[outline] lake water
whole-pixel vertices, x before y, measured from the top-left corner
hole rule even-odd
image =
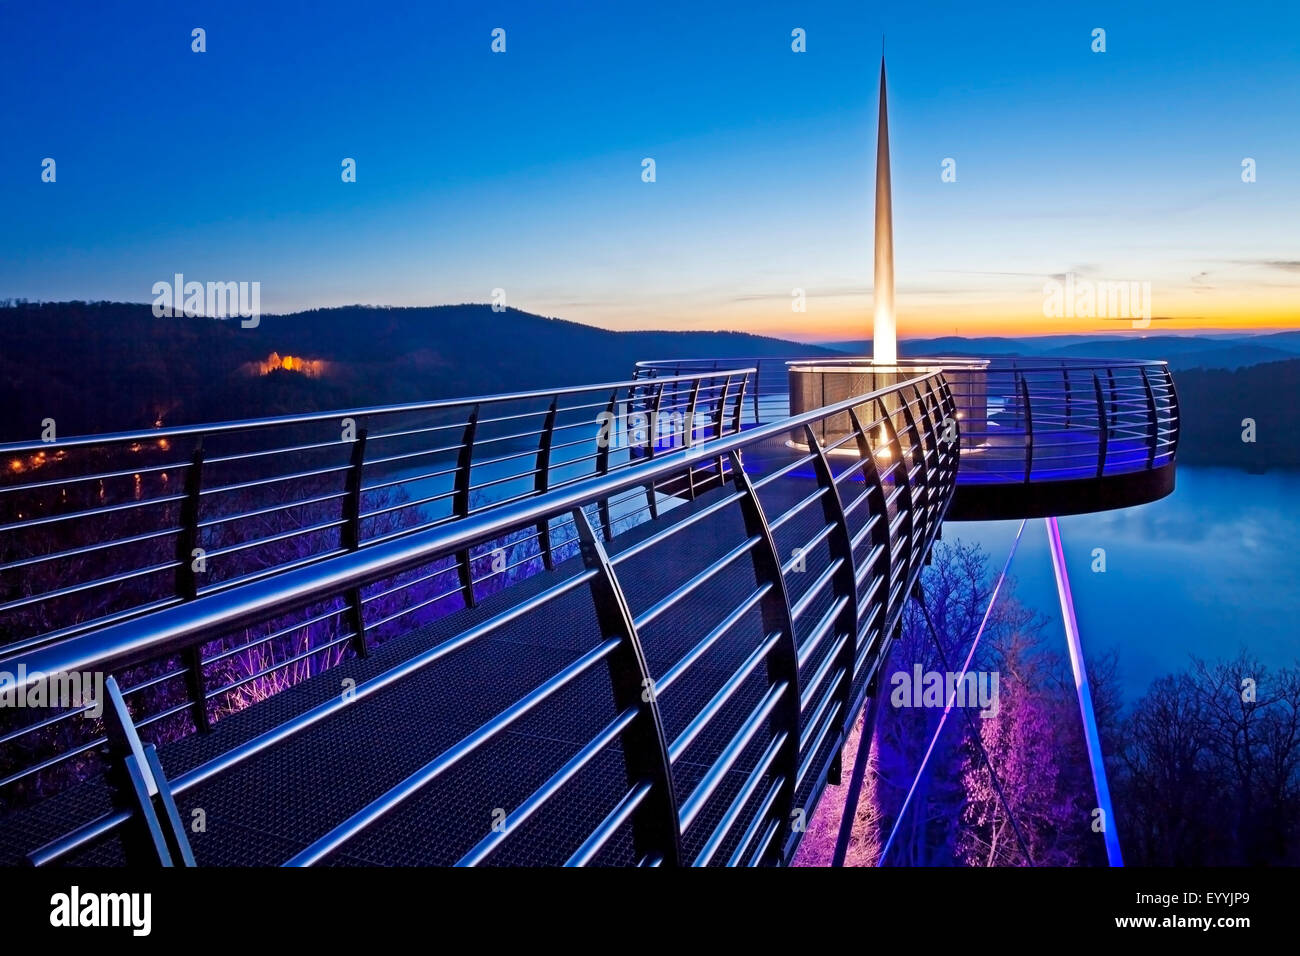
[[[1234,656],[1243,645],[1272,668],[1300,661],[1300,507],[1300,472],[1281,472],[1253,475],[1231,469],[1179,467],[1175,492],[1158,502],[1117,512],[1060,518],[1059,523],[1084,647],[1093,654],[1115,646],[1120,651],[1120,676],[1128,703],[1145,692],[1152,679],[1187,668],[1191,655],[1209,659]],[[1043,520],[1029,521],[1010,572],[1016,578],[1018,599],[1051,618],[1045,634],[1066,648]],[[944,525],[944,540],[976,541],[986,549],[994,572],[1002,567],[1019,522],[949,522]],[[1105,549],[1106,572],[1092,572],[1093,549]]]

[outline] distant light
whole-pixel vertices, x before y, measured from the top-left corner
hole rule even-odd
[[[890,460],[892,455],[886,431],[882,425],[880,429],[878,441],[876,447],[876,452],[877,456],[886,460]]]

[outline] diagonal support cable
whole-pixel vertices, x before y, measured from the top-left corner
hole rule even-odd
[[[894,825],[877,861],[877,866],[882,866],[897,835],[918,785],[952,709],[956,690],[954,685],[954,692],[948,701],[935,732],[928,746],[895,821]],[[1025,528],[1026,520],[1022,518],[1006,561],[992,592],[985,612],[963,665],[961,679],[968,671],[1014,557]]]
[[[981,734],[967,708],[963,707],[962,711],[974,740],[987,767],[997,796],[1010,822],[1021,851],[1025,859],[1032,867],[1033,863],[1025,838],[1016,817],[1006,797],[999,778],[982,740]],[[928,629],[938,650],[941,666],[945,674],[949,672],[947,656],[924,599],[924,594],[918,582],[915,592],[915,596],[922,611]]]

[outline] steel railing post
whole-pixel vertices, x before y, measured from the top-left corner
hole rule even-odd
[[[782,783],[773,807],[774,817],[783,828],[791,825],[800,757],[800,687],[797,645],[789,596],[775,539],[752,482],[745,472],[739,452],[731,451],[730,458],[732,480],[741,497],[739,502],[747,536],[760,538],[759,545],[752,552],[756,581],[771,586],[760,602],[760,612],[764,633],[780,635],[766,661],[769,687],[786,683],[784,695],[770,715],[770,730],[773,740],[784,734],[784,740],[773,766]]]
[[[744,404],[745,393],[749,383],[749,376],[747,372],[742,378],[739,390],[736,397],[736,404],[733,416],[732,434],[738,434],[742,429],[742,415]]]
[[[713,437],[718,438],[722,437],[727,403],[729,399],[732,381],[732,375],[727,375],[721,395],[717,397],[712,424],[713,428]]]
[[[880,560],[884,563],[882,576],[883,590],[880,600],[887,603],[891,583],[892,569],[892,544],[889,533],[890,524],[886,497],[874,451],[871,447],[869,433],[862,423],[855,409],[851,408],[849,412],[851,422],[855,430],[860,457],[865,463],[864,477],[876,496],[878,520],[872,534],[873,544],[880,549]],[[859,642],[864,636],[860,631],[858,636]],[[859,608],[860,616],[864,609]]]
[[[666,386],[666,381],[660,381],[656,387],[647,425],[647,445],[649,457],[654,458],[657,450],[660,417],[664,393]]]
[[[176,544],[176,594],[183,601],[195,600],[198,592],[195,564],[199,538],[199,518],[201,507],[203,466],[205,455],[202,434],[197,439],[185,477],[184,496],[180,512],[180,530]],[[206,687],[200,645],[186,648],[181,655],[185,673],[186,690],[192,702],[192,717],[197,731],[208,732],[212,728],[207,708]]]
[[[1098,375],[1094,371],[1093,378],[1097,415],[1099,442],[1098,453],[1097,478],[1103,478],[1107,454],[1108,438],[1107,413],[1102,389]]]
[[[730,398],[733,376],[727,375],[721,395],[718,400],[714,425],[714,437],[719,439],[723,437],[727,419],[727,405]],[[714,465],[718,484],[721,485],[724,479],[725,468],[723,455],[719,455],[715,460]],[[743,389],[743,379],[741,385]]]
[[[909,540],[909,558],[907,566],[910,573],[914,566],[918,555],[914,538],[919,533],[923,533],[923,528],[918,530],[916,517],[919,497],[924,496],[927,508],[929,499],[925,461],[925,449],[910,406],[899,389],[898,395],[910,446],[909,457],[916,468],[919,481],[913,481],[910,466],[905,469],[908,492],[909,512],[909,530],[913,540]]]
[[[1065,428],[1069,429],[1071,424],[1072,412],[1072,397],[1071,384],[1068,365],[1063,364],[1062,368],[1065,390]]]
[[[558,407],[558,393],[551,401],[539,440],[534,477],[534,492],[540,495],[549,490],[550,480],[550,461]],[[537,525],[539,548],[541,552],[545,569],[549,570],[554,568],[554,556],[551,549],[550,519],[542,519]],[[610,432],[614,431],[611,423]]]
[[[340,534],[340,545],[347,551],[357,551],[361,545],[361,501],[368,427],[364,418],[359,424],[351,450],[343,501],[343,521]],[[348,622],[352,632],[351,645],[359,657],[367,657],[368,649],[365,633],[364,604],[360,588],[349,588],[345,595]]]
[[[617,434],[621,433],[626,435],[626,416],[623,429],[617,427],[618,390],[616,388],[611,394],[605,413],[606,419],[610,424],[605,441],[598,440],[598,444],[595,461],[595,475],[604,475],[608,473],[610,465],[610,449],[615,443]],[[608,497],[602,497],[597,504],[599,521],[606,541],[612,540],[611,510]],[[629,398],[628,405],[630,410],[632,390],[629,386]]]
[[[944,470],[945,477],[952,477],[954,481],[945,483],[951,485],[951,490],[955,492],[955,477],[959,470],[962,433],[961,422],[952,393],[945,376],[940,372],[937,379],[937,395],[935,402],[939,410],[939,422],[946,433],[947,423],[951,421],[954,434],[950,443],[941,440],[941,444],[949,444],[946,466]],[[936,390],[933,383],[929,387],[933,398]]]
[[[919,384],[914,389],[917,401],[922,408],[919,417],[920,427],[917,432],[924,430],[924,441],[930,445],[922,457],[921,476],[926,495],[925,504],[925,525],[927,531],[938,508],[938,502],[934,492],[937,483],[933,480],[940,472],[942,455],[939,432],[936,428],[933,418],[933,408],[928,399],[931,394],[928,387],[924,395]],[[932,454],[934,459],[932,471],[929,461]]]
[[[953,443],[953,467],[954,473],[960,457],[961,439],[961,409],[949,382],[941,371],[938,375],[938,382],[939,402],[944,414],[943,420],[945,424],[949,420],[953,421],[956,434],[956,438]]]
[[[890,545],[891,551],[891,567],[901,569],[903,581],[909,575],[912,563],[913,523],[914,512],[908,465],[903,458],[901,444],[891,413],[882,399],[878,398],[877,402],[881,412],[881,426],[884,431],[894,465],[892,483],[900,485],[905,504],[902,515],[900,539],[903,546],[904,553],[899,561],[894,560],[892,540]],[[890,580],[886,600],[888,606],[894,583]],[[887,523],[890,517],[886,514]]]
[[[602,635],[619,638],[619,647],[608,658],[610,679],[616,712],[636,708],[639,714],[620,735],[628,783],[633,788],[648,780],[651,790],[633,815],[633,837],[638,859],[660,858],[665,866],[679,866],[682,858],[679,816],[668,745],[651,674],[626,597],[607,553],[581,506],[572,511],[584,566],[598,572],[590,587]]]
[[[1033,425],[1029,391],[1026,379],[1021,375],[1019,382],[1022,403],[1024,408],[1025,420],[1025,440],[1024,483],[1030,483],[1032,474],[1033,452]]]
[[[943,486],[943,479],[948,473],[948,457],[959,445],[959,436],[953,419],[954,436],[950,441],[947,435],[947,423],[950,419],[946,416],[941,395],[937,393],[934,380],[927,380],[924,384],[924,394],[922,401],[928,410],[927,419],[935,450],[934,469],[931,484],[931,501],[935,514],[935,521],[941,514],[941,504],[936,491]]]
[[[1141,367],[1140,372],[1147,400],[1150,428],[1147,467],[1150,468],[1154,467],[1159,430],[1158,414],[1153,390],[1145,367]]]
[[[657,435],[659,428],[660,413],[665,385],[664,381],[660,382],[656,391],[652,407],[647,433],[649,456],[653,459],[656,453]],[[659,514],[657,491],[653,480],[646,485],[647,502],[651,518],[657,521]]]
[[[1163,372],[1169,391],[1169,404],[1171,415],[1171,422],[1173,426],[1173,437],[1170,452],[1171,456],[1176,455],[1181,431],[1181,422],[1176,385],[1167,366],[1165,366]]]
[[[683,447],[688,448],[692,447],[694,443],[695,419],[701,387],[702,378],[697,378],[693,381],[688,401],[688,406],[684,423],[684,432]]]
[[[1021,374],[1014,360],[1012,360],[1011,367],[1011,372],[1013,379],[1013,387],[1017,401],[1014,403],[1016,409],[1015,428],[1021,427],[1021,419],[1022,409],[1019,403],[1020,393],[1020,384]]]
[[[470,510],[470,491],[474,444],[476,437],[480,406],[476,404],[469,415],[459,449],[453,496],[453,515],[461,518],[468,517]],[[467,607],[475,607],[476,601],[473,585],[472,559],[469,548],[464,548],[456,553],[456,564],[464,602]]]
[[[836,624],[846,638],[837,662],[843,671],[837,695],[841,703],[842,728],[850,718],[854,669],[858,648],[857,635],[859,614],[856,567],[853,553],[852,538],[839,489],[825,452],[811,426],[805,425],[805,433],[810,449],[815,455],[812,464],[819,485],[827,491],[821,498],[824,520],[835,527],[827,539],[832,559],[840,559],[842,564],[833,577],[833,587],[846,602]]]
[[[688,408],[685,416],[683,447],[688,449],[694,445],[694,423],[702,377],[697,377],[693,382],[688,401]],[[689,500],[694,500],[696,496],[695,477],[695,469],[688,465],[687,474]]]

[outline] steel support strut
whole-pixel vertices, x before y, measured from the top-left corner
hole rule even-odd
[[[180,532],[177,537],[176,550],[177,563],[176,584],[177,596],[184,601],[195,600],[198,595],[198,584],[194,567],[198,551],[203,467],[205,455],[202,434],[197,439],[185,480],[183,501],[180,512]],[[206,733],[212,729],[207,709],[206,685],[200,644],[184,649],[181,656],[185,669],[186,688],[192,702],[192,714],[196,730]]]
[[[361,506],[368,430],[364,418],[352,446],[343,502],[343,524],[341,528],[341,543],[343,548],[349,551],[357,551],[361,546]],[[360,587],[348,589],[345,596],[347,610],[345,616],[352,633],[351,644],[359,658],[368,656],[365,628],[364,603]]]
[[[1086,743],[1093,777],[1098,809],[1102,812],[1102,824],[1108,864],[1113,867],[1122,867],[1123,863],[1091,696],[1081,642],[1063,551],[1057,519],[1049,516],[1045,521],[1054,572]]]
[[[857,747],[845,804],[842,813],[831,865],[835,867],[843,867],[852,833],[874,734],[874,729],[879,709],[880,682],[883,675],[884,661],[883,657],[868,689],[869,701],[865,713]]]
[[[124,834],[123,845],[128,865],[157,866],[195,866],[195,861],[169,785],[152,744],[143,745],[116,679],[110,675],[105,681],[104,722],[108,741],[109,779],[113,788],[114,802],[118,807],[131,813],[135,821],[133,828]]]
[[[681,864],[681,833],[667,741],[652,678],[630,609],[610,559],[582,507],[576,507],[572,513],[585,566],[599,573],[590,586],[602,634],[620,638],[619,647],[608,659],[615,706],[618,713],[635,707],[639,714],[622,733],[621,740],[629,786],[636,787],[644,781],[650,783],[650,791],[633,815],[633,838],[639,860],[659,860],[667,867]]]
[[[480,406],[476,404],[469,415],[461,441],[455,475],[452,511],[457,518],[467,518],[470,512],[471,476],[473,464],[473,454],[477,431]],[[471,552],[468,547],[456,552],[456,565],[461,589],[466,607],[476,606]]]
[[[739,454],[734,451],[729,454],[733,485],[742,495],[740,506],[747,535],[760,538],[760,544],[752,552],[756,581],[771,586],[759,603],[764,633],[780,633],[780,638],[766,658],[769,687],[785,682],[786,688],[780,704],[773,709],[770,719],[772,739],[785,736],[772,772],[782,780],[772,813],[783,833],[783,843],[792,819],[800,756],[800,697],[798,651],[788,592],[781,568],[782,563],[772,530],[753,485],[745,471]],[[769,852],[767,861],[774,859]]]
[[[818,483],[825,491],[822,497],[823,521],[833,526],[828,542],[832,561],[838,559],[842,562],[834,577],[835,595],[847,599],[835,623],[836,632],[845,638],[837,663],[841,672],[836,693],[843,714],[839,719],[844,734],[851,728],[852,685],[858,648],[858,628],[859,612],[856,575],[851,534],[837,483],[828,459],[812,428],[805,426],[806,439],[814,455],[812,464]]]
[[[550,486],[551,455],[558,408],[558,393],[550,403],[539,441],[534,476],[534,492],[539,495],[546,493]],[[538,543],[545,570],[552,570],[555,565],[551,541],[550,518],[540,520],[537,525]],[[612,419],[607,419],[611,424],[612,432]]]

